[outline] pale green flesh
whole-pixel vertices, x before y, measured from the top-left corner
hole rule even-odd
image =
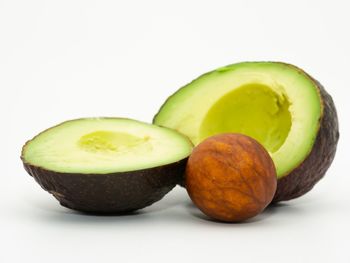
[[[150,138],[148,135],[142,138],[124,132],[110,131],[96,131],[91,133],[84,135],[79,139],[78,144],[81,149],[87,151],[94,153],[103,152],[107,154],[114,154],[114,155],[129,151],[137,147],[139,151],[142,147],[145,152],[152,150],[151,144],[148,142]]]
[[[127,119],[111,118],[93,118],[89,119],[81,119],[66,122],[45,131],[37,136],[26,144],[22,153],[22,157],[26,163],[44,168],[45,169],[65,173],[102,174],[107,173],[131,171],[156,167],[176,162],[185,158],[189,155],[192,149],[192,145],[188,139],[175,131],[149,124]]]
[[[252,137],[264,145],[267,150],[272,153],[277,151],[284,142],[289,132],[291,125],[291,115],[288,109],[290,104],[284,95],[280,97],[268,87],[258,84],[250,84],[236,89],[225,95],[214,104],[208,112],[202,123],[199,136],[201,141],[215,134],[231,132],[241,133]]]
[[[292,66],[280,63],[266,62],[258,62],[254,63],[243,63],[231,65],[206,74],[200,77],[180,90],[167,100],[154,120],[155,124],[175,129],[188,136],[195,145],[211,135],[222,133],[233,132],[249,135],[259,141],[269,152],[276,166],[278,177],[283,177],[300,164],[306,157],[311,150],[315,140],[319,126],[318,122],[322,113],[321,100],[315,83],[301,71]]]

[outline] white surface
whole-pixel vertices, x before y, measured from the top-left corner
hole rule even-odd
[[[350,138],[349,67],[350,56],[349,13],[349,1],[277,1],[151,1],[31,1],[1,0],[0,5],[0,99],[1,129],[0,238],[1,245],[0,262],[225,262],[350,262],[349,246],[350,240],[350,178],[348,170]],[[332,95],[338,110],[341,128],[341,137],[336,158],[326,177],[306,196],[270,209],[251,221],[240,224],[220,224],[203,219],[195,208],[191,206],[184,189],[178,188],[156,204],[135,215],[117,217],[85,216],[61,207],[26,174],[19,159],[22,144],[40,131],[67,119],[88,116],[125,116],[149,122],[167,96],[200,74],[220,66],[245,60],[280,60],[298,65],[320,80]]]

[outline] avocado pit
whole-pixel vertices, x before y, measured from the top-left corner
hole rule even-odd
[[[201,143],[195,147],[188,161],[186,169],[186,189],[195,205],[206,215],[217,220],[229,222],[239,222],[254,217],[264,210],[267,205],[271,202],[276,190],[277,182],[276,171],[272,160],[267,151],[256,141],[253,138],[240,134],[227,133],[213,136],[206,139]]]

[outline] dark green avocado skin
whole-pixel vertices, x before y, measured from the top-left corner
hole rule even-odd
[[[24,169],[39,183],[42,188],[50,193],[59,201],[62,206],[83,212],[96,213],[128,213],[148,206],[161,199],[172,189],[173,189],[183,176],[188,158],[166,165],[142,170],[126,172],[103,174],[94,174],[62,173],[47,170],[24,162]]]
[[[324,177],[335,156],[337,145],[339,138],[339,128],[337,114],[335,106],[332,97],[329,95],[321,84],[310,76],[306,75],[316,83],[318,89],[323,103],[323,115],[321,119],[318,133],[312,149],[307,158],[295,169],[292,172],[278,180],[277,189],[276,193],[272,202],[285,201],[299,197],[310,191],[317,182]],[[299,69],[304,75],[306,73]]]

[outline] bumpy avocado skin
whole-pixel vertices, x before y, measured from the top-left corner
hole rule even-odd
[[[317,182],[322,179],[334,159],[339,138],[339,130],[337,114],[335,106],[332,97],[328,94],[324,88],[319,82],[308,75],[300,69],[297,69],[303,74],[307,75],[316,84],[323,103],[323,115],[320,121],[318,133],[312,149],[308,156],[300,165],[287,175],[278,180],[277,189],[276,193],[272,202],[285,201],[299,197],[310,191]]]
[[[187,158],[177,162],[158,167],[135,171],[104,174],[94,174],[62,173],[47,170],[24,162],[24,167],[29,174],[39,183],[42,188],[50,193],[59,201],[61,205],[72,209],[90,213],[112,213],[119,214],[131,212],[148,206],[161,199],[180,181],[184,174]]]

